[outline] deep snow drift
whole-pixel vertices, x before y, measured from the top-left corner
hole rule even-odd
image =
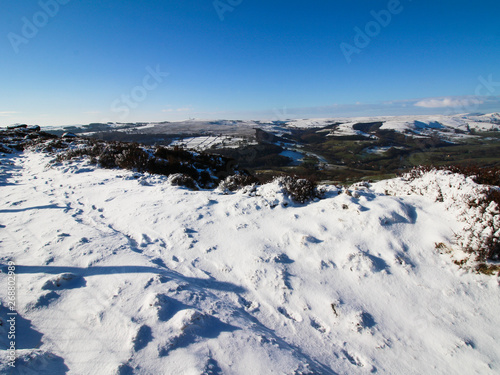
[[[450,203],[462,191],[473,191],[475,185],[471,180],[440,172],[410,183],[400,179],[350,189],[349,194],[333,186],[326,187],[326,198],[303,205],[292,203],[275,183],[226,195],[216,190],[193,191],[168,185],[167,178],[124,171],[98,169],[84,161],[46,167],[52,156],[28,152],[1,157],[0,240],[2,265],[15,262],[17,281],[17,367],[13,372],[6,364],[7,351],[3,350],[0,372],[62,374],[335,374],[494,374],[500,372],[500,309],[498,278],[461,270],[448,254],[440,254],[435,244],[454,245],[455,235],[465,229],[463,209]],[[6,276],[4,266],[0,278],[1,315],[0,348],[7,349]],[[437,184],[450,200],[436,201],[431,187]]]

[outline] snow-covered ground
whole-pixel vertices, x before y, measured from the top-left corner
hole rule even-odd
[[[403,116],[386,116],[364,117],[340,118],[318,119],[306,119],[292,120],[287,123],[287,126],[298,128],[322,127],[336,123],[340,124],[332,135],[340,136],[351,135],[364,135],[358,131],[352,129],[352,126],[358,123],[383,122],[381,129],[386,130],[394,130],[400,132],[408,132],[425,130],[452,131],[459,131],[466,132],[470,130],[485,131],[500,130],[500,114],[496,113],[482,115],[469,115],[465,114],[453,115],[425,115]],[[460,135],[453,135],[453,137],[460,137]]]
[[[169,146],[178,146],[182,147],[201,151],[206,150],[212,148],[237,148],[243,145],[248,145],[257,144],[257,142],[248,140],[244,138],[227,136],[200,136],[196,137],[189,137],[175,140]]]
[[[353,129],[353,125],[357,124],[357,122],[347,122],[339,125],[335,131],[333,131],[327,136],[350,136],[355,135],[364,136],[368,138],[371,138],[376,139],[376,137],[361,131]]]
[[[464,271],[452,263],[452,258],[436,249],[436,244],[451,244],[464,227],[459,208],[449,202],[462,191],[473,191],[474,184],[470,179],[456,180],[454,175],[440,174],[436,177],[444,199],[435,199],[431,176],[410,182],[399,179],[350,189],[350,193],[328,185],[325,198],[302,206],[291,201],[275,183],[226,195],[216,190],[193,191],[168,185],[165,178],[118,170],[98,169],[84,162],[46,167],[51,157],[41,153],[26,153],[1,157],[0,231],[1,263],[15,262],[17,286],[17,367],[12,371],[7,364],[7,351],[2,349],[0,373],[77,374],[498,374],[500,370],[500,299],[498,278]],[[4,266],[0,275],[1,320],[0,347],[7,348],[7,277]]]

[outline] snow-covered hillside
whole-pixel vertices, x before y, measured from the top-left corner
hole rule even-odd
[[[454,115],[426,115],[404,116],[386,116],[364,117],[342,118],[316,119],[306,119],[292,120],[287,123],[287,126],[299,128],[324,127],[330,124],[339,123],[340,125],[333,134],[339,136],[357,134],[352,128],[354,124],[361,123],[382,122],[381,130],[393,130],[410,134],[419,134],[423,131],[433,131],[442,132],[444,136],[449,136],[448,132],[470,132],[471,130],[484,131],[496,131],[500,130],[500,115],[497,113],[483,115],[470,115],[466,114]]]
[[[304,119],[294,119],[280,120],[272,119],[260,121],[196,120],[173,122],[125,124],[121,123],[95,124],[60,127],[44,127],[43,130],[61,133],[65,131],[74,132],[81,136],[95,136],[102,137],[102,132],[122,134],[116,138],[123,140],[124,134],[135,135],[141,134],[150,136],[149,141],[153,142],[154,136],[163,143],[165,137],[173,136],[172,145],[182,145],[199,150],[214,148],[236,147],[245,144],[254,144],[255,129],[260,129],[279,137],[298,129],[319,128],[329,127],[331,131],[329,135],[338,137],[360,135],[376,139],[373,135],[367,134],[355,129],[356,125],[371,123],[381,123],[380,130],[392,130],[417,138],[424,136],[436,135],[445,140],[461,140],[472,136],[478,132],[500,131],[500,113],[491,113],[482,115],[474,114],[434,115],[390,116],[339,117]]]
[[[498,278],[460,269],[448,254],[441,254],[442,244],[452,248],[456,234],[465,230],[463,208],[450,203],[462,192],[473,192],[478,187],[469,179],[446,173],[429,174],[410,182],[399,179],[345,189],[327,186],[324,199],[301,205],[290,200],[276,183],[227,194],[217,190],[192,191],[167,184],[167,178],[119,170],[99,169],[85,161],[47,166],[53,155],[29,152],[1,156],[0,239],[2,266],[14,261],[17,284],[17,368],[8,368],[6,350],[1,351],[0,373],[27,374],[328,374],[496,374],[500,372],[500,299]],[[0,279],[1,315],[0,348],[7,349],[7,277],[4,266]],[[435,199],[438,184],[443,199]]]

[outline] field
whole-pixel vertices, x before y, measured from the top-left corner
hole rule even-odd
[[[366,118],[271,121],[250,121],[228,120],[209,121],[193,120],[178,122],[109,124],[91,124],[78,127],[69,127],[49,130],[58,136],[69,131],[78,135],[109,141],[133,142],[154,146],[173,146],[220,155],[233,159],[237,165],[265,181],[278,174],[289,174],[307,177],[319,181],[337,183],[350,183],[362,180],[378,180],[392,177],[419,165],[500,166],[500,120],[498,114],[478,115],[391,117]]]

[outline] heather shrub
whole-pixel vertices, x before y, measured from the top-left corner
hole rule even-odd
[[[320,198],[322,194],[318,191],[317,186],[315,182],[309,179],[304,178],[300,178],[296,176],[281,176],[274,179],[283,188],[284,192],[288,195],[295,201],[300,203],[304,203],[308,201],[316,198]]]
[[[492,264],[480,263],[476,268],[477,273],[482,273],[488,275],[495,275],[500,276],[500,265]]]
[[[500,167],[490,167],[468,166],[451,166],[447,167],[439,167],[442,169],[449,170],[454,173],[459,173],[472,178],[476,183],[480,184],[489,185],[500,186]]]
[[[199,172],[199,176],[198,180],[202,187],[203,186],[211,188],[215,186],[214,180],[209,172],[205,170],[206,171],[203,171]]]
[[[228,190],[229,191],[235,191],[240,189],[246,186],[258,183],[258,179],[251,175],[237,174],[239,175],[234,175],[226,177],[223,181],[221,181],[218,187],[224,191]]]
[[[172,149],[167,148],[160,146],[156,148],[154,154],[155,157],[166,160],[172,163],[177,163],[183,161],[188,161],[193,159],[193,154],[188,151],[176,146]]]
[[[190,177],[196,184],[205,188],[214,188],[219,182],[219,172],[226,171],[231,174],[235,174],[235,166],[230,159],[215,155],[188,151],[178,147],[170,148],[159,146],[152,148],[134,143],[118,142],[110,142],[93,139],[79,139],[78,148],[68,150],[57,155],[55,160],[59,162],[81,157],[89,157],[91,163],[96,164],[103,168],[120,168],[168,176],[178,174]],[[185,186],[192,186],[187,181]]]
[[[100,167],[110,169],[117,167],[115,157],[114,155],[106,152],[104,152],[97,157],[97,163]]]
[[[148,168],[149,154],[142,149],[136,145],[132,144],[127,147],[121,147],[118,152],[115,156],[115,162],[118,167],[125,169],[143,171],[147,170]]]
[[[500,186],[500,167],[481,167],[476,165],[468,166],[455,165],[445,166],[422,165],[412,169],[408,172],[404,174],[405,179],[412,181],[420,177],[424,174],[433,170],[443,170],[461,174],[467,177],[471,177],[473,181],[479,184],[487,185]]]
[[[469,254],[468,259],[479,262],[478,270],[485,270],[489,267],[488,262],[500,262],[500,191],[498,187],[498,178],[499,172],[498,168],[470,166],[466,167],[460,166],[444,166],[436,168],[431,166],[419,166],[403,176],[403,180],[407,181],[411,192],[423,195],[434,195],[437,201],[443,202],[449,207],[460,209],[458,219],[464,223],[463,230],[455,234],[455,239],[460,247]],[[477,185],[465,195],[459,185],[453,187],[446,182],[439,182],[439,177],[429,184],[423,185],[413,183],[428,172],[435,173],[439,171],[458,174],[473,180]],[[461,262],[461,266],[468,262]],[[465,184],[465,179],[460,183]]]
[[[169,176],[168,181],[171,185],[176,186],[181,186],[186,187],[193,190],[198,190],[199,188],[197,184],[193,178],[187,175],[181,173],[177,173]]]

